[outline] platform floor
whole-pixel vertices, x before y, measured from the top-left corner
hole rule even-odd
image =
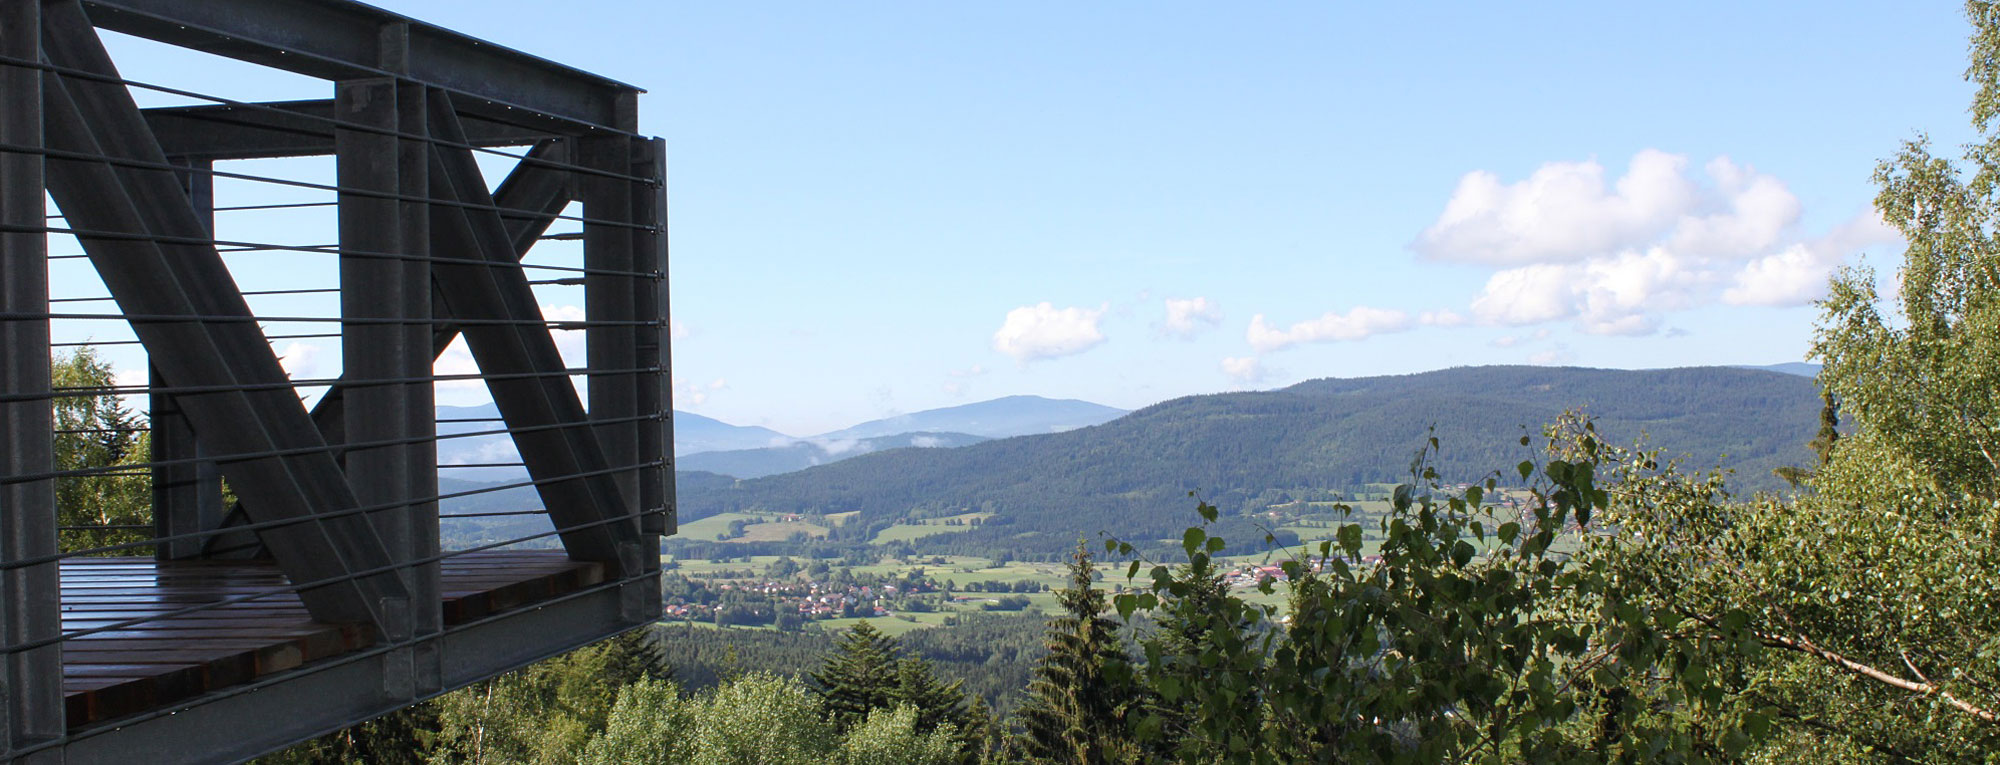
[[[149,558],[86,558],[61,562],[62,627],[65,633],[102,627],[256,593],[277,594],[69,639],[63,643],[64,690],[68,724],[72,729],[145,711],[208,692],[368,647],[376,641],[371,629],[355,625],[332,625],[311,621],[296,594],[280,592],[288,583],[273,564],[256,562],[155,561]],[[572,562],[560,551],[483,551],[444,559],[441,570],[444,623],[460,624],[582,589],[605,581],[601,564]]]

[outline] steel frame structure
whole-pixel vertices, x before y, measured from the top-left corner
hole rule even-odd
[[[0,762],[192,762],[250,758],[655,620],[659,614],[658,537],[673,533],[664,141],[639,134],[636,88],[348,0],[0,0]],[[316,622],[362,625],[378,636],[374,647],[128,718],[81,726],[64,718],[63,647],[83,634],[62,631],[57,567],[73,555],[147,552],[163,560],[264,557],[281,570]],[[439,497],[433,387],[438,356],[463,337],[569,559],[604,564],[606,582],[526,609],[447,628],[440,615]],[[63,551],[55,484],[86,471],[57,469],[51,401],[75,393],[51,388],[51,322],[66,317],[49,294],[50,236],[74,236],[150,360],[152,529],[145,542]],[[222,254],[242,245],[215,237],[217,161],[332,155],[338,223],[337,261],[342,374],[307,408],[231,272]],[[331,96],[318,100],[141,108],[97,34],[105,29],[328,81]],[[584,321],[561,324],[543,316],[523,259],[559,219],[579,222],[583,264],[566,272],[584,291]],[[491,193],[477,158],[494,147],[530,147]],[[582,328],[588,368],[567,369],[549,329]],[[588,375],[587,398],[569,382]],[[239,501],[222,505],[223,480]]]

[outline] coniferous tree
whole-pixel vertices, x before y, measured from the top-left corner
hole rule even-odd
[[[864,721],[871,710],[892,708],[897,702],[899,683],[899,649],[894,640],[864,621],[857,624],[841,638],[834,650],[825,657],[822,668],[810,674],[833,722],[843,731]]]
[[[897,664],[897,685],[893,695],[896,703],[909,705],[917,710],[919,730],[929,731],[941,723],[963,725],[968,711],[966,695],[962,689],[963,681],[942,682],[935,674],[929,661],[918,658],[904,658]]]
[[[1019,758],[1030,762],[1091,764],[1136,761],[1139,753],[1129,734],[1125,718],[1133,706],[1138,688],[1132,681],[1117,633],[1118,625],[1108,617],[1105,594],[1095,587],[1092,559],[1081,540],[1070,564],[1071,585],[1058,594],[1066,613],[1050,622],[1047,637],[1048,652],[1037,664],[1029,691],[1030,698],[1019,712],[1023,730],[1012,746]]]

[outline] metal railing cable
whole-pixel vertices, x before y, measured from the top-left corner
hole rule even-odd
[[[278,586],[256,592],[224,597],[192,606],[113,622],[102,626],[64,632],[54,637],[0,646],[0,656],[15,654],[94,635],[172,618],[219,609],[226,606],[290,594],[444,561],[449,559],[611,524],[637,520],[645,516],[665,513],[664,507],[635,511],[458,550],[442,551],[433,555],[397,561],[389,565],[348,572],[315,580]],[[420,500],[374,508],[364,512],[377,512],[426,503]],[[643,468],[649,465],[631,465],[596,471],[591,474],[606,474]],[[552,481],[586,477],[591,473],[546,480]]]
[[[496,260],[477,258],[456,258],[375,251],[320,245],[287,245],[271,243],[236,242],[211,238],[72,229],[59,227],[0,224],[0,233],[57,234],[73,236],[80,240],[133,241],[178,245],[215,247],[220,246],[251,247],[268,251],[300,252],[339,255],[349,257],[435,263],[449,263],[490,268],[535,270],[656,279],[664,279],[662,273],[527,263],[519,260]],[[90,257],[58,254],[50,259]]]
[[[219,463],[271,458],[299,456],[328,452],[336,453],[364,449],[414,445],[457,439],[474,438],[569,429],[585,429],[599,426],[667,420],[669,415],[660,413],[532,426],[512,427],[503,429],[406,438],[344,443],[236,454],[210,455],[118,465],[59,470],[30,474],[0,476],[0,485],[102,475],[128,470],[214,462]],[[0,571],[17,566],[0,564]]]

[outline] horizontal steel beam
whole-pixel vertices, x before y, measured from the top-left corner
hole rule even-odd
[[[334,154],[334,138],[337,128],[332,99],[233,105],[155,108],[143,110],[150,126],[168,156],[210,160],[226,160]],[[466,115],[462,117],[469,144],[484,147],[529,145],[554,136],[556,132]]]
[[[628,133],[636,131],[635,87],[356,2],[332,0],[84,0],[93,25],[106,29],[331,81],[394,75],[451,91],[465,110],[500,119],[528,118],[533,114],[556,118],[583,129],[605,129]]]

